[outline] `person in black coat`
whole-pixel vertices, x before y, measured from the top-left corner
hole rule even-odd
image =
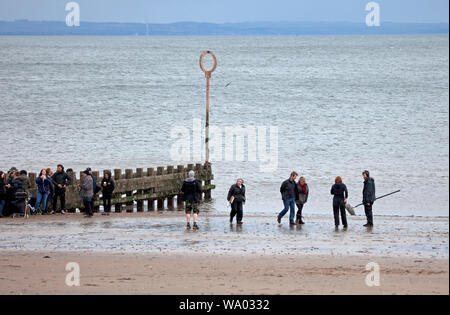
[[[341,216],[344,228],[348,227],[346,212],[345,205],[347,201],[348,197],[348,191],[346,185],[342,182],[342,178],[339,176],[335,178],[335,183],[331,189],[331,194],[334,195],[333,202],[333,209],[336,229],[340,224],[339,212]]]
[[[290,219],[290,225],[296,225],[295,220],[295,187],[297,184],[295,181],[298,175],[298,173],[294,171],[291,174],[290,178],[282,183],[280,190],[284,206],[284,209],[278,214],[277,221],[280,225],[283,217],[290,211],[289,221]]]
[[[57,204],[58,198],[59,196],[61,208],[61,214],[65,214],[65,206],[66,202],[65,200],[66,188],[70,185],[72,180],[71,179],[68,174],[64,171],[64,166],[60,164],[60,165],[57,166],[57,172],[52,175],[52,180],[54,184],[53,206],[53,210],[56,211]]]
[[[3,211],[5,207],[6,203],[6,187],[5,180],[6,174],[2,171],[0,171],[0,217],[4,216],[3,215]]]
[[[363,203],[365,208],[365,212],[367,219],[367,223],[364,227],[372,227],[374,226],[373,219],[373,205],[375,201],[376,197],[376,192],[375,183],[374,179],[370,177],[370,172],[368,171],[364,171],[362,175],[363,175],[364,180],[363,197]]]
[[[243,179],[238,179],[236,184],[232,185],[228,193],[227,199],[230,203],[232,209],[230,215],[230,223],[233,223],[234,218],[237,214],[237,224],[242,226],[243,214],[243,205],[245,205],[246,199],[245,195],[246,193],[246,189]]]
[[[105,171],[104,177],[101,182],[102,192],[103,205],[104,209],[104,214],[102,215],[110,215],[111,209],[111,201],[115,187],[115,183],[113,179],[111,178],[111,174],[108,170],[106,173]]]

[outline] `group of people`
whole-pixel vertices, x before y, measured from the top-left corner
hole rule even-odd
[[[26,170],[19,171],[14,167],[10,169],[7,173],[0,171],[0,217],[8,216],[17,213],[25,214],[27,206],[30,210],[30,214],[54,214],[57,210],[58,199],[60,202],[60,208],[59,213],[65,214],[66,210],[66,190],[72,183],[72,169],[65,170],[63,165],[59,164],[54,174],[49,168],[41,170],[36,180],[36,194],[31,197],[30,192],[31,184]],[[97,181],[90,168],[88,168],[83,173],[80,185],[80,196],[86,211],[86,216],[93,217],[94,201],[94,196],[102,190],[102,196],[104,208],[104,215],[109,215],[111,211],[111,201],[115,187],[115,184],[110,172],[105,172],[104,176],[101,182],[101,187],[97,186]]]
[[[0,217],[16,213],[25,213],[25,207],[29,206],[32,214],[51,214],[56,213],[58,198],[60,202],[60,213],[65,214],[66,198],[66,188],[72,184],[72,177],[67,173],[74,172],[70,169],[65,171],[64,166],[59,164],[55,173],[48,169],[42,169],[36,180],[37,187],[35,196],[29,196],[30,182],[26,171],[19,171],[12,167],[8,173],[0,172]],[[297,183],[298,172],[292,172],[290,178],[282,183],[280,191],[284,206],[283,210],[277,215],[277,221],[280,225],[283,218],[290,211],[289,219],[290,225],[303,225],[303,209],[309,198],[309,187],[304,176],[300,177]],[[101,191],[104,209],[103,215],[109,215],[111,211],[111,201],[115,187],[115,183],[110,172],[105,172],[99,187],[90,167],[82,173],[80,184],[80,197],[83,203],[86,217],[93,217],[95,195]],[[191,215],[193,219],[193,229],[198,230],[199,203],[202,190],[201,182],[195,179],[195,172],[191,170],[188,174],[188,178],[183,183],[181,189],[185,203],[185,209],[187,225],[187,229],[191,229]],[[348,196],[348,190],[341,177],[337,176],[331,190],[333,196],[333,211],[336,228],[340,226],[341,220],[344,228],[348,227],[346,208]],[[243,208],[246,202],[246,188],[244,184],[244,180],[240,178],[229,189],[227,200],[231,206],[230,223],[236,219],[238,225],[243,225]],[[375,182],[368,171],[364,171],[362,175],[364,179],[363,202],[367,219],[366,227],[373,227],[373,213],[372,208],[375,201]],[[50,202],[53,210],[48,210]],[[297,214],[294,213],[297,206]]]
[[[298,172],[292,172],[290,178],[282,183],[280,190],[285,208],[279,213],[277,220],[280,224],[282,219],[290,209],[290,225],[304,224],[302,216],[303,207],[307,203],[309,194],[309,188],[304,177],[300,177],[300,181],[296,182],[298,176]],[[346,206],[348,198],[348,190],[341,177],[339,176],[335,178],[335,182],[330,191],[333,196],[333,208],[334,220],[336,228],[340,227],[341,219],[344,229],[348,229],[348,223],[347,219]],[[375,181],[370,175],[369,171],[365,170],[362,174],[364,180],[363,195],[363,201],[367,222],[364,226],[367,227],[374,227],[372,207],[376,199],[375,190]],[[296,218],[295,217],[295,206],[297,206],[298,210]]]
[[[305,177],[300,177],[298,182],[296,181],[298,176],[298,172],[292,172],[289,179],[283,182],[280,188],[280,191],[284,206],[284,209],[277,215],[277,222],[280,224],[285,215],[290,211],[289,221],[291,226],[300,225],[304,225],[303,216],[303,209],[309,198],[309,187],[306,181]],[[184,194],[184,201],[186,201],[186,211],[187,229],[191,229],[191,216],[193,213],[194,221],[193,226],[195,230],[199,230],[198,221],[200,195],[202,191],[201,183],[195,179],[195,171],[189,171],[189,178],[184,181],[181,189]],[[341,177],[337,176],[335,182],[331,189],[331,195],[333,195],[333,210],[335,226],[339,228],[341,221],[344,229],[348,229],[348,224],[346,211],[346,207],[348,196],[348,190]],[[233,223],[236,217],[238,226],[243,224],[243,207],[246,201],[246,188],[244,184],[244,180],[240,178],[236,183],[230,187],[227,198],[228,202],[231,204],[230,223]],[[374,226],[372,207],[376,199],[375,190],[375,180],[370,176],[370,172],[366,170],[362,174],[364,180],[363,195],[363,201],[367,222],[364,226],[369,228]],[[297,206],[297,213],[294,212]]]

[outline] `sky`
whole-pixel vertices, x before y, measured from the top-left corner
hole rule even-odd
[[[216,23],[268,21],[278,22],[283,21],[293,21],[298,22],[309,21],[332,22],[342,21],[355,22],[364,22],[367,13],[364,8],[370,0],[205,0],[74,0],[80,5],[80,20],[88,22],[134,22],[167,23],[183,21],[210,22]],[[449,23],[449,0],[379,0],[381,21],[387,22],[414,23]],[[11,21],[18,19],[64,21],[67,14],[65,7],[69,0],[0,0],[0,20]]]

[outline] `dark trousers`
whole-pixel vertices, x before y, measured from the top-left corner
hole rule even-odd
[[[237,216],[237,221],[238,223],[242,222],[243,218],[243,202],[235,201],[234,201],[231,206],[232,208],[230,215],[230,221],[233,221],[234,217]]]
[[[103,196],[103,202],[104,212],[109,213],[111,212],[111,197],[107,196]]]
[[[365,213],[367,218],[367,222],[369,225],[373,225],[373,204],[369,204],[371,205],[369,206],[366,204],[364,205],[365,209]]]
[[[302,222],[303,222],[302,217],[302,211],[304,206],[305,205],[299,202],[296,202],[297,207],[298,209],[296,219],[296,223],[298,224]]]
[[[92,216],[93,215],[92,200],[91,198],[85,198],[84,197],[83,202],[85,209],[85,213],[90,216]]]
[[[340,224],[340,219],[339,215],[341,215],[342,220],[342,224],[346,227],[348,226],[347,219],[346,211],[345,207],[345,203],[342,201],[343,202],[333,204],[333,209],[335,222],[335,226],[339,226]]]
[[[57,188],[55,191],[53,199],[53,210],[56,211],[58,198],[58,196],[60,200],[61,210],[65,210],[65,202],[66,204],[65,195],[65,191],[66,190]]]

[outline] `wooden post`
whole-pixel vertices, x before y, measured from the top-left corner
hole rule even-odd
[[[157,201],[157,209],[159,210],[163,210],[164,208],[164,198],[158,198]],[[164,167],[157,167],[157,176],[162,176],[164,172]],[[157,180],[159,180],[158,178]]]
[[[205,176],[206,176],[205,180],[205,184],[206,186],[210,186],[211,184],[211,177],[210,179],[211,173],[211,165],[208,161],[204,166],[205,172]],[[205,198],[206,200],[210,200],[211,198],[211,189],[208,189],[205,193]]]
[[[177,196],[177,210],[182,211],[180,210],[184,210],[184,203],[183,198],[181,194],[180,194],[178,195]],[[184,176],[185,173],[185,169],[183,165],[178,165],[177,168],[177,173],[181,175],[179,176]],[[183,177],[180,181],[180,186],[182,185],[182,181],[185,179]]]
[[[171,195],[169,195],[167,199],[167,206],[168,210],[174,210],[174,197]],[[170,175],[174,174],[174,166],[167,166],[167,174]],[[170,183],[171,187],[172,185],[171,189],[176,189],[173,187],[173,183]]]
[[[99,186],[100,186],[101,178],[99,178],[99,171],[93,171],[92,174],[96,180],[96,185]],[[100,207],[96,205],[93,210],[94,213],[98,213],[100,209]],[[99,196],[100,195],[96,194],[93,199],[95,203],[95,201],[99,200]],[[95,187],[94,188],[95,190]]]
[[[117,188],[118,181],[122,178],[121,177],[122,169],[115,169],[114,172],[114,180]],[[121,213],[122,204],[120,203],[115,203],[114,207],[116,213]],[[121,193],[114,193],[114,197],[116,198],[120,198],[121,197]]]
[[[133,212],[134,202],[132,201],[126,203],[126,212],[131,213]],[[126,169],[125,174],[125,178],[128,179],[132,179],[133,177],[133,170],[131,169]],[[126,194],[127,197],[129,197],[133,196],[133,191],[127,191]]]
[[[154,199],[148,199],[147,202],[147,211],[155,211],[155,204]],[[155,172],[154,168],[147,168],[147,177],[153,177],[155,176]],[[145,191],[147,194],[151,194],[153,191],[153,189],[149,189]]]
[[[144,201],[142,200],[138,200],[137,203],[137,212],[143,212],[144,210]],[[142,178],[143,176],[143,169],[141,168],[137,168],[136,171],[136,178]],[[143,194],[144,192],[144,190],[137,190],[137,194]]]

